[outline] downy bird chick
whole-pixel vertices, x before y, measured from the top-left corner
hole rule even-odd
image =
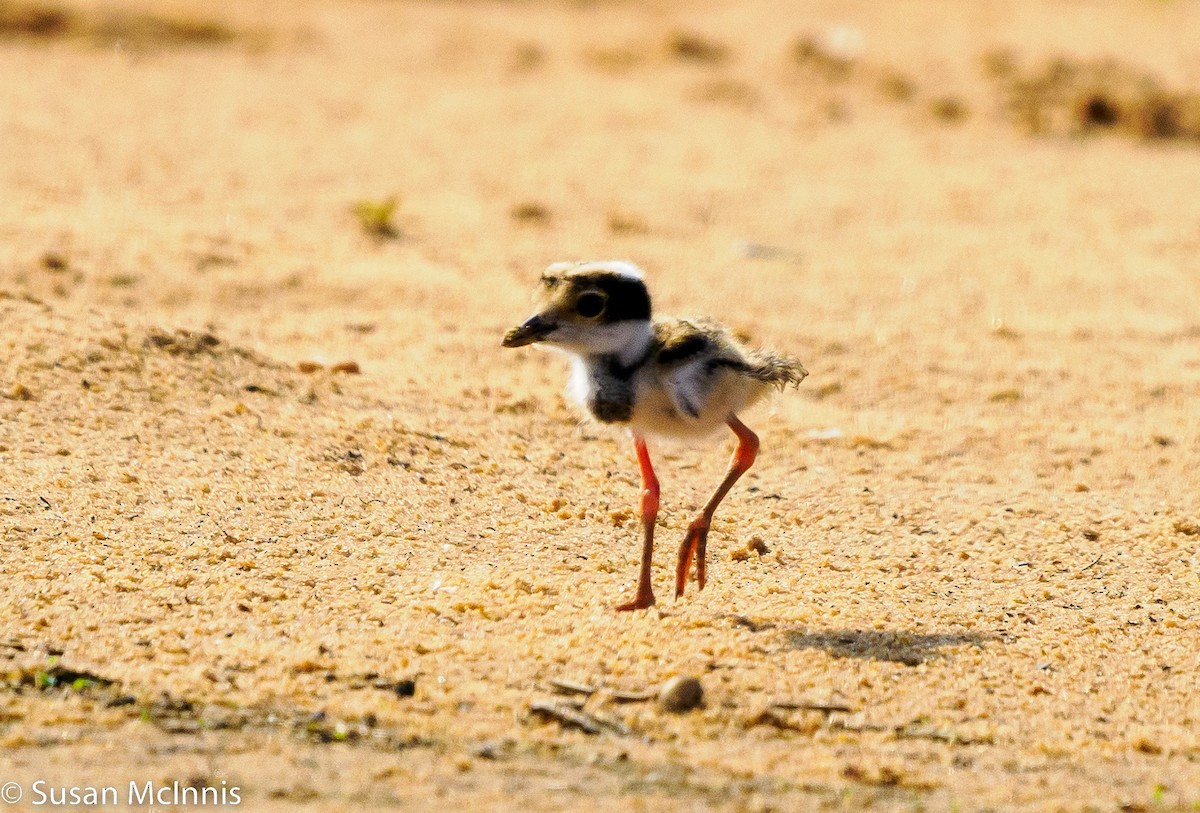
[[[737,416],[773,390],[799,384],[808,373],[798,361],[764,349],[749,349],[741,345],[724,326],[712,320],[690,320],[652,316],[651,300],[640,269],[625,260],[551,264],[541,276],[536,313],[504,336],[503,347],[520,347],[539,342],[572,355],[573,370],[567,392],[600,423],[627,425],[633,438],[643,484],[641,501],[644,541],[636,596],[617,610],[645,609],[655,604],[650,570],[660,491],[645,439],[649,435],[683,438],[705,436],[727,425],[738,440],[726,477],[689,528],[679,550],[676,571],[676,598],[682,595],[694,559],[699,589],[706,584],[706,540],[715,510],[737,480],[752,466],[759,448],[759,439]]]

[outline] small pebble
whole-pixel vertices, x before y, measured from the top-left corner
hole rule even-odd
[[[42,266],[46,269],[52,271],[64,271],[68,269],[69,265],[67,258],[61,253],[54,251],[49,251],[44,253],[41,259]]]
[[[659,693],[659,704],[664,710],[675,713],[681,713],[689,711],[699,706],[703,699],[703,689],[699,680],[693,677],[677,676],[664,683]]]
[[[540,203],[534,202],[524,202],[513,206],[510,213],[512,218],[516,221],[534,223],[548,223],[551,219],[551,214],[550,210]]]

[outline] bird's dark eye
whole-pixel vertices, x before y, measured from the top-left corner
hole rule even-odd
[[[594,318],[599,316],[604,310],[606,302],[605,298],[602,294],[595,292],[586,292],[579,297],[576,303],[575,309],[578,314],[585,318]]]

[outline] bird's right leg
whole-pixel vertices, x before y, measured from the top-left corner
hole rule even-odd
[[[760,444],[758,436],[735,416],[731,415],[726,422],[738,439],[738,444],[733,455],[725,478],[697,518],[689,527],[688,532],[679,550],[677,567],[676,598],[682,596],[693,558],[696,562],[698,588],[703,589],[706,582],[706,543],[713,516],[718,506],[737,480],[754,464]]]
[[[615,608],[619,611],[646,609],[654,605],[655,601],[651,583],[651,566],[654,538],[654,532],[659,506],[659,483],[652,466],[645,440],[638,434],[634,439],[642,479],[641,512],[644,531],[644,539],[639,579],[636,596],[633,601],[621,605]]]

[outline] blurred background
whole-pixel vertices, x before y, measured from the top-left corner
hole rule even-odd
[[[9,0],[0,5],[0,126],[5,147],[0,158],[0,281],[58,300],[175,313],[188,320],[220,322],[242,312],[254,318],[237,331],[271,331],[260,319],[335,307],[386,309],[404,304],[425,327],[444,297],[460,301],[488,328],[499,327],[533,274],[552,260],[625,256],[647,266],[666,304],[705,308],[740,299],[770,331],[815,322],[813,332],[889,330],[891,302],[906,301],[905,324],[1089,321],[1117,307],[1126,318],[1190,320],[1189,287],[1175,272],[1197,249],[1194,161],[1199,146],[1200,10],[1180,2],[773,2],[184,2]]]

